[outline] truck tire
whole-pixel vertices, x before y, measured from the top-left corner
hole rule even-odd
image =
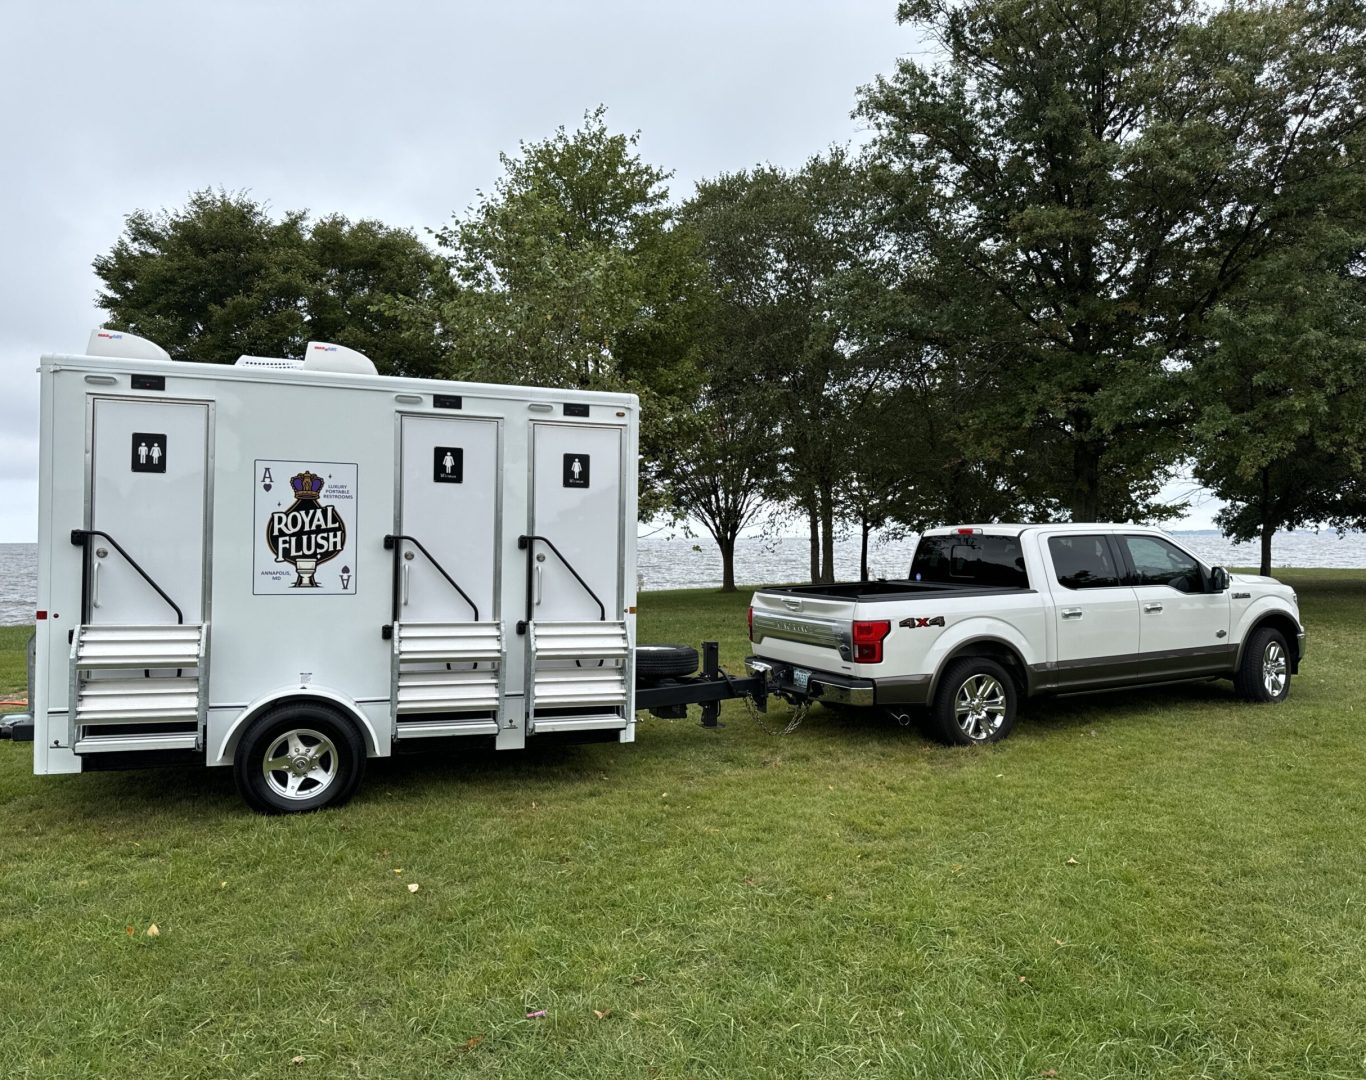
[[[646,645],[636,645],[634,652],[636,674],[640,676],[657,677],[678,677],[691,675],[697,670],[699,661],[696,649],[690,646],[676,645]]]
[[[251,723],[239,742],[234,760],[234,776],[240,796],[254,811],[267,814],[303,813],[343,805],[359,787],[366,765],[365,743],[355,724],[329,707],[308,702],[284,704],[270,709]]]
[[[942,740],[951,745],[977,745],[999,741],[1009,734],[1015,722],[1017,707],[1017,693],[1013,680],[999,663],[983,657],[965,657],[952,662],[942,675],[929,712],[933,727]]]
[[[1285,700],[1290,691],[1290,654],[1284,635],[1274,627],[1262,627],[1255,630],[1248,639],[1234,681],[1235,689],[1239,697],[1249,702],[1264,703],[1276,703]]]

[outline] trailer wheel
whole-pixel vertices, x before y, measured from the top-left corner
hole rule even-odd
[[[1017,709],[1017,692],[1012,678],[1000,664],[983,657],[966,657],[952,663],[941,677],[930,711],[936,732],[944,742],[957,745],[977,745],[999,741],[1007,736],[1013,728]]]
[[[692,675],[697,669],[699,662],[698,653],[694,647],[682,645],[646,645],[636,645],[634,652],[637,675],[656,677],[675,677]]]
[[[294,703],[274,707],[252,722],[239,742],[234,761],[234,775],[240,795],[252,809],[265,814],[303,813],[343,804],[355,793],[362,779],[366,763],[365,744],[355,725],[328,707],[310,703]]]

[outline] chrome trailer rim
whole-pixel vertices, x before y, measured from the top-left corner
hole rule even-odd
[[[1006,716],[1006,693],[1001,683],[989,674],[979,674],[966,679],[955,696],[955,719],[961,731],[972,741],[985,741],[1000,730]]]
[[[335,745],[329,737],[313,729],[295,729],[283,733],[272,742],[263,760],[263,775],[270,790],[285,799],[302,800],[314,798],[331,786],[339,774],[339,758]]]

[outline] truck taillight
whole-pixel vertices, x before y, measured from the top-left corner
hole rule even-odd
[[[890,632],[890,620],[878,620],[876,621],[856,621],[852,623],[853,661],[859,663],[881,663],[883,659],[883,642]]]
[[[751,605],[748,609],[748,637],[751,642],[753,642],[753,609]]]

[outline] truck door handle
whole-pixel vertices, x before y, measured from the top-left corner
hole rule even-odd
[[[1061,611],[1061,618],[1066,619],[1079,619],[1083,617],[1083,610],[1074,608],[1072,609],[1065,609]]]
[[[543,569],[539,564],[535,568],[535,590],[534,601],[536,605],[542,604],[543,590]]]
[[[1161,613],[1164,609],[1163,604],[1159,602],[1152,603],[1145,603],[1143,609],[1145,613]]]

